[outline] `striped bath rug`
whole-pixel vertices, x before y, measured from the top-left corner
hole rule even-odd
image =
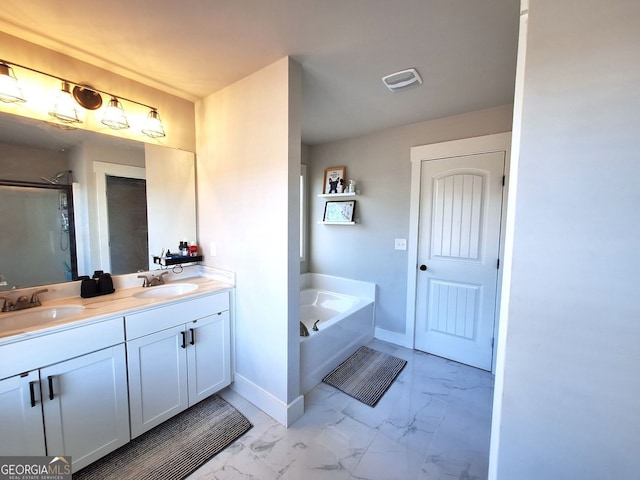
[[[219,396],[215,395],[202,401],[140,436],[104,457],[73,474],[73,480],[103,480],[108,479],[129,480],[174,480],[183,479],[250,429],[253,425],[243,415]]]
[[[323,379],[324,383],[331,385],[367,405],[374,407],[405,366],[407,361],[362,345],[355,353]]]

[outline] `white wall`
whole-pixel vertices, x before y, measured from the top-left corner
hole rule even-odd
[[[300,125],[299,119],[301,74],[299,65],[285,58],[212,95],[197,104],[197,176],[199,237],[206,264],[236,272],[236,373],[233,388],[283,424],[288,424],[302,413],[302,399],[299,395],[299,355],[298,334],[299,274],[300,270],[298,226],[299,219]]]
[[[378,337],[401,344],[413,346],[413,339],[406,336],[406,313],[407,251],[395,251],[394,238],[408,239],[409,229],[410,183],[411,177],[410,148],[414,146],[510,131],[512,119],[512,105],[506,105],[446,118],[386,130],[373,134],[340,141],[312,146],[310,150],[309,174],[310,206],[310,246],[309,271],[377,283],[378,293],[375,317]],[[361,194],[356,197],[356,217],[360,220],[356,226],[318,225],[317,221],[322,219],[326,198],[318,198],[317,194],[322,192],[325,167],[346,166],[346,178],[356,180]]]
[[[640,374],[640,297],[638,290],[640,219],[640,173],[638,115],[640,109],[639,4],[636,0],[566,2],[530,0],[523,89],[521,118],[520,155],[513,159],[518,173],[511,183],[517,185],[517,198],[510,223],[512,257],[504,263],[511,272],[510,294],[503,310],[503,358],[499,358],[492,438],[491,479],[617,479],[638,478],[640,467]]]

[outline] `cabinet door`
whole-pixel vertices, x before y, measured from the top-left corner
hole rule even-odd
[[[190,406],[215,393],[230,384],[230,358],[229,313],[226,311],[188,323],[186,327],[189,344],[187,349],[188,363],[188,381]]]
[[[72,469],[76,471],[128,442],[129,438],[129,420],[127,394],[126,359],[124,343],[41,369],[43,406],[47,445],[47,454],[51,456],[64,455],[72,455]]]
[[[0,422],[2,434],[0,434],[0,456],[15,455],[46,455],[39,378],[37,370],[0,381]]]
[[[134,438],[170,418],[188,407],[186,348],[188,343],[183,325],[134,339],[127,343],[131,421],[131,437]]]

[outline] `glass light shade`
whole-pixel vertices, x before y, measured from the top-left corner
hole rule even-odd
[[[64,81],[62,83],[62,88],[57,97],[53,111],[49,114],[66,123],[81,123],[76,106],[77,104],[70,92],[70,87],[68,82]]]
[[[142,133],[152,138],[157,138],[166,136],[163,126],[158,113],[154,108],[149,113],[145,122],[144,128],[142,129]]]
[[[104,115],[101,122],[113,129],[117,130],[129,128],[129,124],[126,117],[124,110],[120,102],[116,97],[112,97],[105,109]]]
[[[4,63],[0,63],[0,100],[6,103],[24,102],[26,101],[23,96],[12,68],[8,65]]]

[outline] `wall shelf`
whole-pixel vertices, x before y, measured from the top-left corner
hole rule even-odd
[[[163,266],[182,265],[186,264],[199,262],[203,260],[203,255],[189,256],[179,256],[177,255],[168,257],[164,256],[153,256],[154,264],[159,264]]]
[[[316,223],[320,224],[329,225],[355,225],[356,223],[355,221],[349,222],[339,222],[323,221],[319,221]]]
[[[355,192],[347,193],[340,193],[322,194],[318,194],[316,195],[320,198],[338,198],[353,197],[359,194],[359,190]]]

